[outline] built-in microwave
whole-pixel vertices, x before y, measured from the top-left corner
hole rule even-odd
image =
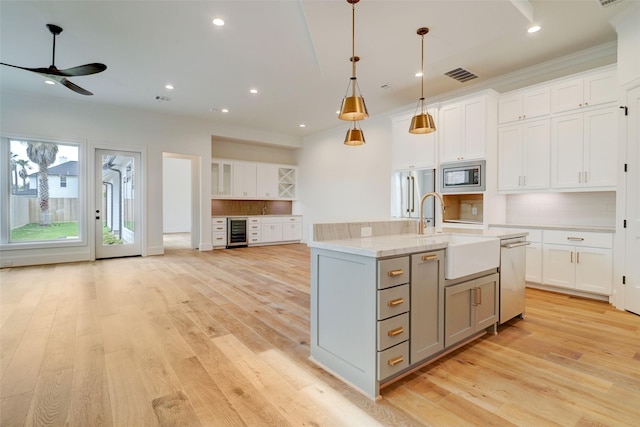
[[[442,164],[440,168],[440,189],[441,193],[481,192],[485,190],[485,166],[486,162],[482,160],[466,162],[458,162],[446,164]]]

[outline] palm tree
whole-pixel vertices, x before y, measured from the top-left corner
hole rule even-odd
[[[28,142],[27,149],[27,155],[30,161],[39,166],[39,203],[41,210],[41,215],[40,226],[46,226],[50,225],[51,221],[49,210],[49,197],[48,174],[48,166],[54,163],[58,152],[58,145],[53,143],[41,142]]]
[[[20,169],[18,172],[19,177],[22,179],[22,190],[26,192],[26,177],[28,176],[27,169],[32,169],[31,165],[30,165],[28,160],[20,159],[15,161],[16,165],[20,167]]]

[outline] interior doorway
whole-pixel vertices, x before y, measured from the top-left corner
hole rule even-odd
[[[173,153],[163,153],[163,244],[165,251],[176,249],[197,249],[199,245],[199,192],[198,187],[199,165],[197,157]]]

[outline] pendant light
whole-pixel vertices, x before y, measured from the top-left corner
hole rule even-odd
[[[365,139],[362,130],[359,128],[357,120],[353,122],[353,127],[348,130],[345,138],[344,145],[353,146],[359,146],[365,144]]]
[[[346,0],[352,7],[352,54],[350,58],[352,65],[352,76],[348,85],[340,110],[338,117],[339,119],[347,121],[357,121],[365,119],[368,117],[368,112],[363,97],[362,97],[357,83],[356,70],[356,64],[360,58],[355,55],[355,4],[361,0]]]
[[[424,95],[424,36],[429,32],[429,28],[425,27],[422,27],[417,30],[417,34],[421,36],[422,40],[421,44],[422,50],[421,75],[421,97],[418,102],[415,113],[410,125],[409,132],[413,134],[426,134],[434,132],[436,129],[433,117],[427,112]]]

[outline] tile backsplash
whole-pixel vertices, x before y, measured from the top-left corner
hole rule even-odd
[[[537,225],[580,226],[596,226],[615,227],[616,192],[582,192],[580,193],[545,193],[508,195],[506,202],[506,218],[508,224]]]

